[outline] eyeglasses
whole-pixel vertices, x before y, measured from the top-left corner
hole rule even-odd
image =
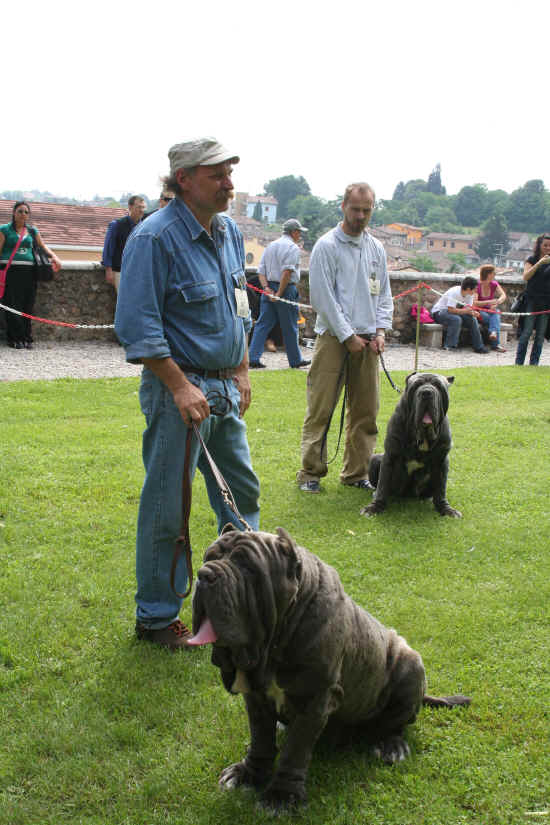
[[[161,195],[160,200],[167,202],[172,200],[173,198],[174,200],[173,196],[162,196]]]

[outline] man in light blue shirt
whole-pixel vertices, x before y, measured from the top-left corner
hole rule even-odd
[[[377,430],[376,419],[379,407],[379,354],[384,350],[385,332],[392,324],[393,305],[384,247],[366,231],[374,206],[374,191],[367,183],[354,183],[347,187],[342,205],[343,221],[320,238],[314,246],[310,262],[310,301],[317,314],[315,329],[317,336],[307,389],[307,410],[302,433],[302,467],[296,477],[302,492],[320,493],[320,479],[328,473],[326,443],[327,432],[344,383],[346,387],[346,422],[344,460],[339,480],[346,485],[369,490],[368,465],[375,446]]]
[[[242,418],[252,399],[248,371],[247,334],[252,323],[247,302],[243,239],[233,220],[218,213],[225,211],[233,194],[232,165],[240,160],[211,137],[174,145],[169,152],[171,175],[163,182],[177,197],[141,223],[131,235],[124,250],[115,326],[130,363],[144,363],[139,398],[147,426],[143,438],[143,457],[146,474],[140,502],[137,536],[137,637],[174,649],[185,647],[190,633],[177,617],[183,602],[170,585],[171,564],[182,521],[182,481],[186,465],[185,448],[188,429],[194,421],[234,496],[239,512],[255,530],[259,525],[259,483],[252,469],[245,425]],[[210,467],[193,436],[188,464],[192,478],[197,465],[204,475],[211,505],[216,513],[219,532],[228,521],[243,530],[242,524],[222,499]],[[181,556],[175,571],[175,591],[183,592],[188,581],[187,563]]]
[[[266,366],[260,361],[268,334],[278,321],[280,324],[288,360],[291,368],[309,367],[310,361],[303,360],[298,342],[298,305],[299,297],[297,284],[300,278],[300,249],[298,245],[303,232],[307,232],[307,228],[301,225],[297,219],[289,219],[283,225],[283,236],[268,245],[262,256],[258,270],[258,274],[261,285],[267,294],[262,295],[260,305],[260,315],[255,325],[250,348],[250,368],[262,368]],[[294,303],[292,305],[274,299],[279,297]]]

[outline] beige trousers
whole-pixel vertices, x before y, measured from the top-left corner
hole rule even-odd
[[[332,414],[334,413],[332,425],[335,433],[339,425],[340,417],[338,404],[345,379],[347,381],[348,396],[346,405],[344,458],[340,477],[341,483],[348,484],[367,478],[370,458],[374,451],[377,433],[376,418],[379,408],[379,356],[368,346],[360,353],[348,353],[345,369],[342,369],[348,349],[337,338],[326,332],[317,338],[311,367],[307,379],[307,409],[303,427],[301,448],[302,468],[297,475],[298,483],[322,478],[328,473],[326,440],[324,436]]]

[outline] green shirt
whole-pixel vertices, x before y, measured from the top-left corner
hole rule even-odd
[[[17,232],[13,227],[11,223],[0,225],[0,230],[6,239],[1,253],[0,259],[3,263],[8,261],[17,242],[19,236]],[[30,263],[34,263],[33,250],[32,252],[33,240],[31,232],[32,227],[27,225],[27,233],[21,242],[16,254],[13,259],[13,263],[23,262]]]

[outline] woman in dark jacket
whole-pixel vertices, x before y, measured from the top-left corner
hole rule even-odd
[[[36,284],[34,276],[33,235],[37,244],[42,247],[51,260],[53,269],[57,272],[61,267],[61,261],[44,243],[37,229],[30,225],[30,206],[24,201],[17,201],[13,207],[11,223],[0,225],[0,271],[5,268],[21,234],[22,236],[20,244],[10,266],[7,270],[4,295],[0,300],[5,306],[29,314],[33,312],[36,290]],[[18,349],[32,348],[32,335],[30,319],[6,310],[7,343],[10,347]]]
[[[531,313],[550,309],[550,234],[544,234],[537,238],[533,254],[524,263],[523,280],[527,282],[526,293],[526,312]],[[535,335],[530,354],[530,365],[538,365],[548,324],[549,314],[542,314],[538,315],[526,315],[523,319],[522,329],[518,342],[515,361],[516,365],[523,365],[531,335],[534,329]]]

